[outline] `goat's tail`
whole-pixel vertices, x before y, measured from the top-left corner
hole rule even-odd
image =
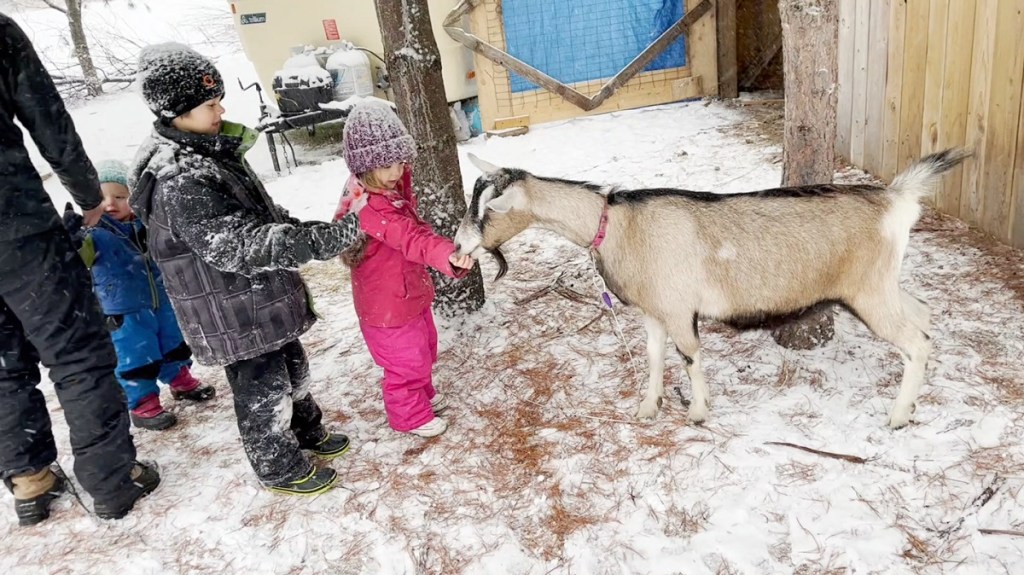
[[[933,192],[939,181],[941,175],[957,166],[973,154],[969,151],[958,148],[952,148],[923,157],[896,176],[888,188],[897,195],[916,201],[920,198]]]

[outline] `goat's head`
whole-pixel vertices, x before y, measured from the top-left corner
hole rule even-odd
[[[467,254],[477,259],[484,253],[491,253],[500,267],[495,279],[500,279],[507,271],[507,263],[500,249],[501,245],[528,227],[533,222],[533,216],[529,210],[528,183],[529,174],[523,170],[497,167],[469,153],[469,160],[484,173],[475,183],[472,197],[455,237],[455,241],[460,254]]]

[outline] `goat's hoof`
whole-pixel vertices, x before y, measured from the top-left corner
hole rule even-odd
[[[660,404],[660,398],[657,402],[650,403],[645,402],[641,404],[636,413],[635,416],[638,420],[653,420],[658,412],[658,407]]]
[[[900,429],[908,425],[911,421],[912,411],[907,409],[905,413],[895,413],[891,414],[888,425],[891,429],[896,430]]]
[[[696,424],[701,424],[707,419],[708,413],[708,407],[702,402],[692,402],[688,411],[688,418],[691,423]]]

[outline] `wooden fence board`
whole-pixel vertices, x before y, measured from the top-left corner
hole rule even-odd
[[[882,171],[878,175],[887,181],[891,181],[897,171],[901,115],[903,76],[903,57],[904,53],[907,9],[906,3],[901,0],[890,0],[889,37],[889,50],[887,66],[887,78],[884,113],[883,140],[883,156]]]
[[[987,151],[985,133],[988,128],[988,109],[991,73],[992,73],[992,57],[996,42],[995,34],[998,3],[997,0],[981,0],[977,5],[971,69],[966,144],[974,149],[975,155],[964,162],[959,218],[977,225],[981,209],[981,161]]]
[[[920,156],[926,64],[928,48],[928,28],[930,3],[924,0],[907,2],[906,26],[903,68],[899,149],[898,147],[897,171],[903,170]]]
[[[956,0],[949,5],[945,43],[945,62],[942,85],[942,97],[938,149],[961,147],[965,144],[970,83],[963,80],[971,77],[972,47],[974,43],[976,0]],[[950,215],[959,216],[962,185],[963,168],[957,168],[943,178],[935,203],[936,209]]]
[[[1010,231],[1010,210],[1012,195],[1013,167],[1017,149],[1017,137],[1024,66],[1024,34],[1019,32],[1024,29],[1024,17],[1020,0],[998,0],[995,34],[996,39],[992,60],[992,70],[987,110],[988,128],[985,132],[985,155],[980,160],[982,165],[979,187],[982,194],[978,226],[984,231],[1001,238],[1008,238]]]
[[[866,120],[864,147],[864,162],[861,167],[871,173],[878,174],[882,170],[885,93],[888,58],[888,29],[890,0],[871,0],[869,28],[870,32],[868,64]]]
[[[1009,242],[1015,247],[1024,248],[1024,98],[1022,98],[1019,114],[1017,146],[1017,153],[1014,166],[1013,195],[1011,206],[1011,214]]]
[[[850,159],[854,165],[864,165],[864,146],[867,108],[868,59],[870,32],[869,20],[870,16],[870,2],[865,0],[856,2],[854,32],[855,36],[854,45],[853,63],[852,98],[850,148]]]
[[[947,45],[945,41],[947,29],[948,0],[930,0],[928,35],[929,41],[925,69],[924,102],[922,118],[921,155],[935,152],[938,146],[941,111],[942,93]]]

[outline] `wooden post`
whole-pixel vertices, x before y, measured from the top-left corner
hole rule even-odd
[[[779,5],[783,34],[785,117],[782,185],[787,186],[828,183],[833,179],[835,160],[839,21],[837,0],[780,0]],[[831,309],[815,308],[775,330],[772,335],[779,344],[792,349],[811,349],[832,340],[834,333]]]
[[[452,237],[466,208],[456,141],[443,82],[440,56],[432,29],[427,0],[376,0],[376,9],[380,25],[387,67],[399,116],[416,142],[418,154],[414,171],[414,186],[418,195],[421,216],[440,234]],[[436,308],[444,315],[449,316],[478,310],[485,303],[482,277],[477,266],[470,276],[457,282],[432,272],[437,290]]]

